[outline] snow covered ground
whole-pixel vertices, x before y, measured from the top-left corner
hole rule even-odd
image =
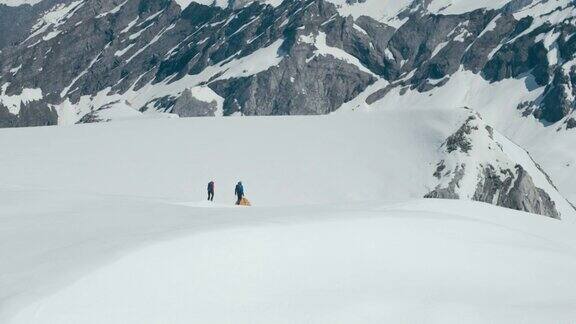
[[[406,109],[397,111],[294,118],[155,119],[87,125],[0,130],[0,207],[0,323],[380,323],[384,322],[405,323],[569,323],[576,315],[576,227],[571,223],[473,202],[421,200],[440,153],[439,145],[460,126],[467,113],[462,109]],[[256,207],[233,208],[233,184],[240,179],[245,183],[247,194]],[[216,204],[203,203],[208,180],[216,179]]]
[[[427,186],[426,179],[431,180],[441,153],[439,147],[445,139],[461,126],[469,111],[444,109],[440,111],[411,110],[347,116],[301,117],[273,117],[251,118],[243,117],[196,119],[148,119],[88,125],[0,130],[0,147],[5,148],[5,154],[0,155],[1,186],[67,193],[103,194],[194,201],[204,197],[205,185],[213,178],[216,182],[218,200],[227,203],[234,201],[234,186],[238,180],[245,183],[248,196],[259,206],[309,204],[423,197],[431,188]]]
[[[38,194],[12,195],[20,207],[45,198],[60,207],[49,205],[19,215],[23,220],[7,222],[3,216],[2,257],[2,323],[271,323],[386,323],[569,323],[576,315],[576,257],[574,229],[554,220],[471,202],[428,200],[394,204],[357,204],[333,206],[231,208],[225,207],[206,208],[117,197],[72,196],[68,203]]]

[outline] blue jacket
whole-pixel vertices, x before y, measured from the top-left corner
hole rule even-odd
[[[242,197],[243,195],[244,197],[244,190],[243,186],[241,182],[240,182],[236,185],[235,192],[236,196]]]

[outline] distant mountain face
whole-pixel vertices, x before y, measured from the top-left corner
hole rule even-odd
[[[264,1],[186,0],[58,0],[29,1],[0,0],[0,28],[5,31],[0,37],[0,125],[4,127],[63,124],[90,122],[168,112],[187,117],[221,115],[283,115],[326,114],[344,107],[377,107],[390,92],[397,90],[408,96],[412,93],[422,94],[444,86],[456,75],[469,72],[489,83],[525,79],[528,95],[512,103],[524,117],[533,116],[546,124],[558,123],[562,129],[576,127],[576,119],[572,118],[576,88],[576,4],[569,0],[486,0],[473,2],[458,0],[268,0]]]
[[[576,2],[569,0],[261,0],[0,0],[0,65],[0,127],[59,125],[175,115],[186,117],[248,115],[316,115],[357,110],[398,109],[408,106],[453,108],[468,107],[483,114],[473,116],[440,149],[444,157],[439,163],[428,197],[473,199],[558,218],[561,209],[548,194],[556,190],[537,164],[519,152],[503,135],[495,139],[492,127],[532,151],[564,191],[574,195],[573,184],[576,179],[576,156],[570,149],[576,129]]]

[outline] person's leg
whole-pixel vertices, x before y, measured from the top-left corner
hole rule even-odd
[[[214,199],[214,193],[212,190],[210,200],[211,201],[215,200]]]

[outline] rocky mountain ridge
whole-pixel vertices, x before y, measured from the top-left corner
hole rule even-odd
[[[143,112],[174,112],[177,101],[187,108],[175,110],[183,116],[208,116],[204,105],[221,102],[221,114],[274,115],[324,114],[337,110],[370,89],[365,104],[372,105],[385,97],[391,88],[401,88],[407,92],[425,92],[442,85],[461,70],[470,71],[491,82],[530,76],[529,88],[542,90],[538,97],[517,103],[524,116],[532,115],[546,123],[563,123],[568,129],[576,123],[573,118],[576,75],[575,60],[575,4],[570,1],[514,0],[497,9],[481,9],[455,14],[442,14],[448,7],[431,12],[430,7],[439,7],[438,1],[422,0],[407,1],[392,18],[378,20],[366,15],[345,15],[348,9],[375,4],[375,0],[341,3],[324,0],[287,0],[280,3],[254,2],[231,2],[227,8],[193,2],[183,9],[175,1],[126,0],[103,0],[93,1],[45,0],[33,6],[0,7],[0,15],[16,12],[18,23],[10,37],[1,41],[0,68],[0,123],[4,126],[28,126],[81,122],[84,116],[117,106]],[[183,94],[187,90],[211,94],[198,99]],[[194,91],[194,87],[205,87],[207,91]],[[230,67],[239,65],[243,68],[233,71]]]
[[[433,175],[437,180],[437,184],[434,190],[426,194],[425,198],[460,199],[465,199],[485,202],[504,207],[548,216],[554,218],[560,218],[561,214],[556,207],[555,200],[564,205],[564,209],[572,209],[563,199],[552,199],[547,192],[555,192],[556,188],[546,173],[526,154],[524,158],[511,155],[514,145],[495,132],[493,128],[485,123],[480,115],[476,113],[472,113],[457,131],[445,140],[441,148],[444,158],[438,162],[436,170]],[[532,175],[543,177],[541,183],[548,186],[547,191],[537,186],[533,180]]]

